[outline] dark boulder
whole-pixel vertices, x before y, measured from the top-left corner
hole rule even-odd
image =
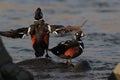
[[[0,80],[34,80],[33,75],[31,73],[24,69],[13,63],[12,59],[7,51],[4,46],[0,37]]]

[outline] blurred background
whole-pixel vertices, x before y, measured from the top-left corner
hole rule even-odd
[[[84,27],[82,27],[82,29],[86,35],[86,36],[82,39],[85,45],[85,49],[83,54],[73,60],[73,63],[77,63],[77,61],[84,60],[88,61],[90,64],[92,68],[93,69],[87,72],[75,73],[74,72],[58,73],[59,72],[50,73],[52,77],[46,78],[43,79],[48,80],[57,80],[63,80],[61,79],[68,80],[68,79],[75,80],[107,80],[107,78],[112,71],[112,70],[120,60],[120,51],[119,47],[120,43],[120,14],[120,0],[0,0],[0,30],[3,31],[20,28],[23,27],[27,27],[33,23],[34,19],[34,11],[39,7],[41,8],[45,19],[46,23],[50,24],[65,25],[65,26],[70,25],[80,25],[83,21],[84,19],[88,19],[88,21]],[[2,38],[5,45],[7,49],[12,57],[14,62],[17,62],[22,61],[28,59],[35,58],[33,49],[32,49],[30,37],[29,36],[24,39],[14,39],[3,37]],[[56,45],[61,41],[69,39],[72,39],[72,35],[68,35],[63,37],[56,37],[52,34],[51,33],[50,42],[50,48]],[[55,61],[58,61],[60,62],[65,61],[55,56],[50,53],[50,54]],[[37,79],[35,80],[41,80],[40,76],[35,78]]]

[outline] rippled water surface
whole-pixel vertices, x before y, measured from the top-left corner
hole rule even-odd
[[[78,73],[68,72],[64,73],[54,72],[50,72],[50,78],[47,74],[44,78],[41,79],[47,80],[51,79],[52,80],[81,80],[107,80],[107,78],[115,66],[120,60],[120,48],[119,50],[120,41],[120,0],[0,0],[0,30],[6,30],[15,29],[28,26],[33,23],[33,20],[34,12],[37,7],[41,7],[43,12],[45,21],[50,24],[72,25],[77,25],[81,24],[84,18],[88,19],[88,21],[86,25],[82,28],[85,33],[86,33],[86,37],[82,39],[85,45],[85,49],[83,54],[77,58],[73,59],[73,64],[80,60],[87,60],[90,64],[92,68],[92,70],[85,72]],[[10,54],[15,62],[17,62],[28,59],[34,58],[34,52],[31,45],[30,37],[26,37],[25,39],[14,39],[3,37],[2,36],[5,45]],[[70,35],[63,37],[56,37],[53,35],[51,35],[50,42],[50,48],[54,46],[59,42],[67,39],[71,39],[72,36]],[[59,58],[55,56],[50,53],[52,57],[53,58],[57,61],[64,61]],[[40,76],[38,76],[34,74],[36,80],[41,80]]]

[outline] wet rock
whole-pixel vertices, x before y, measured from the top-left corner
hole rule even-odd
[[[19,66],[12,63],[8,63],[10,64],[3,65],[1,68],[1,72],[4,79],[5,80],[11,80],[9,79],[14,80],[34,80],[33,75],[31,73],[20,67]]]
[[[112,72],[109,78],[107,79],[110,80],[120,80],[120,63],[118,63],[114,70]]]
[[[77,71],[86,71],[91,69],[90,64],[86,61],[82,61],[78,62],[74,67],[74,70]]]
[[[40,71],[49,70],[53,70],[59,68],[66,68],[69,66],[64,63],[58,63],[52,60],[53,59],[43,58],[35,58],[33,59],[25,60],[21,62],[18,62],[17,64],[23,67],[28,68],[34,70]]]
[[[86,61],[79,61],[76,65],[63,63],[59,62],[56,62],[51,59],[45,58],[38,58],[40,59],[34,58],[36,59],[31,59],[16,63],[19,65],[25,68],[31,69],[38,72],[41,71],[47,71],[45,70],[50,71],[58,71],[62,72],[73,71],[86,71],[91,69],[91,68],[88,62]]]
[[[5,48],[2,42],[1,37],[0,39],[0,60],[1,58],[0,63],[0,80],[34,80],[33,75],[29,72],[15,64],[13,62],[11,57]]]
[[[40,66],[44,67],[47,67],[47,65],[51,65],[56,64],[55,62],[50,59],[46,58],[36,58],[32,59],[26,60],[16,63],[19,65],[24,65],[28,66],[26,65],[36,67],[42,67]]]

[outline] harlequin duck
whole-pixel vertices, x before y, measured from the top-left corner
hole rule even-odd
[[[48,53],[49,39],[49,33],[51,32],[51,28],[50,25],[49,25],[46,23],[45,22],[43,19],[43,15],[40,8],[37,8],[35,12],[35,14],[34,19],[35,19],[33,24],[28,27],[21,28],[13,30],[7,31],[0,31],[0,35],[13,38],[25,38],[23,37],[28,36],[30,35],[31,37],[33,49],[35,50],[35,55],[36,57],[40,57],[44,55],[44,54],[46,50],[46,57],[49,57]]]
[[[67,60],[68,61],[66,62],[71,64],[71,59],[75,58],[76,57],[77,57],[82,54],[84,48],[84,44],[81,39],[81,37],[85,36],[84,35],[82,31],[80,30],[74,33],[74,40],[69,40],[60,42],[58,45],[48,50],[50,51],[54,54],[59,57]]]
[[[46,57],[50,57],[48,54],[49,39],[50,28],[48,24],[46,23],[45,22],[42,18],[43,18],[43,15],[40,8],[37,8],[36,12],[35,10],[35,15],[34,20],[35,18],[34,24],[30,25],[30,28],[29,26],[27,34],[30,35],[31,35],[32,44],[33,48],[35,51],[35,55],[36,57],[40,57],[44,55],[45,51],[46,53],[45,57],[46,55]]]

